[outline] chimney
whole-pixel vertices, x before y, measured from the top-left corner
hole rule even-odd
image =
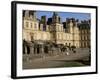
[[[36,11],[29,11],[29,15],[31,19],[36,20]]]
[[[52,21],[54,23],[59,23],[60,21],[60,17],[59,17],[57,12],[53,12]]]
[[[29,17],[29,10],[25,10],[25,17]]]
[[[41,16],[41,23],[45,25],[47,24],[46,17],[47,16]]]

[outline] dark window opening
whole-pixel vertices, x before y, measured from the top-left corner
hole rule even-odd
[[[43,31],[46,31],[46,25],[43,25]]]
[[[30,49],[27,45],[27,54],[30,54]]]

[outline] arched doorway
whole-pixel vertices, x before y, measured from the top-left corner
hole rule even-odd
[[[48,53],[48,46],[44,46],[44,53]]]
[[[37,45],[37,54],[41,53],[40,52],[40,45]]]
[[[27,46],[27,54],[30,54],[30,48],[31,47]]]

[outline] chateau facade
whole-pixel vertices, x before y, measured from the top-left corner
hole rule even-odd
[[[53,12],[53,13],[52,17],[51,17],[47,19],[46,16],[41,16],[41,19],[37,19],[36,12],[37,11],[33,11],[25,10],[23,12],[23,41],[27,42],[31,44],[31,43],[38,44],[43,45],[41,44],[50,43],[48,44],[53,43],[58,45],[62,44],[61,45],[71,46],[69,47],[74,46],[77,48],[84,48],[92,46],[90,44],[90,20],[85,20],[80,22],[76,19],[72,18],[66,18],[66,21],[64,22],[62,22],[61,18],[58,14],[57,12]]]

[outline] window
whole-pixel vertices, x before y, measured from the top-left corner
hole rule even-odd
[[[57,31],[59,31],[59,26],[57,26]]]
[[[69,46],[71,46],[71,43],[69,43]]]
[[[46,25],[43,25],[43,31],[46,31]]]
[[[74,45],[77,46],[77,43]]]
[[[86,40],[86,36],[84,36],[84,40]]]
[[[27,21],[26,23],[26,27],[29,27],[29,23]]]
[[[84,36],[82,36],[82,40],[84,40]]]
[[[85,30],[85,34],[87,34],[87,30]]]
[[[61,34],[59,34],[59,39],[63,39],[61,37]]]
[[[32,29],[33,25],[31,22],[31,27]]]
[[[57,36],[57,39],[59,39],[59,33]]]
[[[86,42],[84,42],[84,47],[86,47]]]
[[[35,40],[34,39],[33,35],[32,37],[31,35],[31,41]]]
[[[86,34],[86,30],[84,30],[84,34]]]
[[[37,24],[35,22],[34,27],[36,31],[37,28]]]
[[[32,41],[34,40],[34,33],[30,33],[31,42]]]
[[[86,40],[88,40],[88,36],[86,36]]]
[[[81,39],[82,41],[82,37],[81,35]]]
[[[84,30],[82,30],[82,34],[84,34]]]

